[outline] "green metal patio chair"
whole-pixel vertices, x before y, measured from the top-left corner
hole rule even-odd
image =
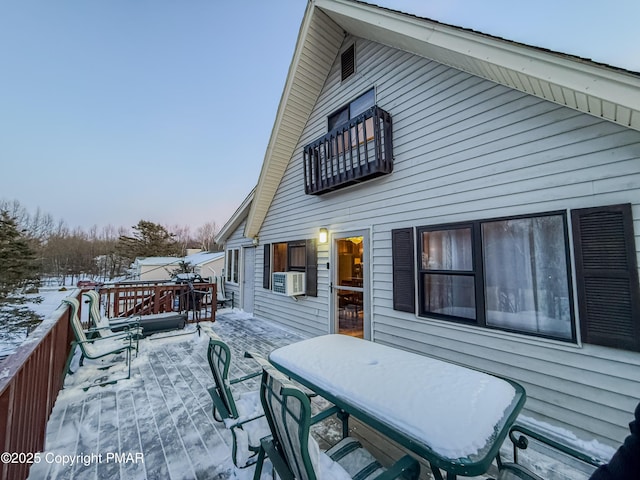
[[[353,437],[346,437],[322,454],[317,443],[310,435],[310,425],[340,411],[335,407],[328,409],[312,418],[310,400],[306,394],[272,366],[264,366],[261,384],[260,397],[273,436],[262,439],[254,476],[254,480],[260,479],[265,458],[270,459],[275,471],[282,480],[314,480],[334,477],[330,470],[341,467],[352,478],[357,480],[417,479],[420,471],[419,463],[407,454],[387,470]]]
[[[544,479],[519,463],[519,450],[526,450],[529,446],[529,437],[551,449],[577,461],[590,466],[595,470],[596,468],[604,463],[603,461],[579,451],[567,445],[555,440],[540,432],[519,424],[515,424],[510,428],[509,437],[513,445],[513,462],[503,462],[499,454],[497,458],[498,472],[497,480],[544,480]]]
[[[232,457],[235,465],[241,469],[255,463],[256,456],[260,448],[260,440],[265,436],[270,435],[270,431],[260,404],[258,390],[246,392],[239,395],[238,399],[235,398],[231,387],[261,375],[261,370],[229,381],[229,372],[231,364],[231,354],[229,346],[214,332],[208,328],[202,328],[209,336],[209,340],[207,357],[214,380],[214,386],[208,390],[213,402],[212,414],[215,420],[223,421],[232,434],[233,441],[232,450]],[[254,355],[250,355],[259,363],[269,363],[263,359]]]
[[[101,314],[100,305],[100,294],[94,290],[90,290],[82,293],[88,298],[89,308],[89,319],[92,326],[87,332],[90,338],[97,336],[101,337],[112,336],[117,333],[112,330],[113,326],[110,322],[109,318]],[[123,319],[118,319],[118,324],[124,324],[123,331],[129,331],[133,334],[135,338],[142,336],[142,329],[140,325],[139,316]]]
[[[131,375],[131,352],[136,348],[133,337],[129,332],[118,333],[111,336],[96,337],[91,339],[87,338],[86,334],[79,319],[79,301],[73,297],[67,297],[61,300],[70,307],[70,322],[75,338],[72,344],[72,351],[67,361],[66,372],[73,373],[70,369],[71,361],[77,346],[80,350],[81,354],[79,365],[82,366],[85,358],[92,360],[100,360],[108,356],[123,353],[125,354],[128,369],[127,380]],[[106,383],[114,383],[118,380],[111,380]],[[109,368],[111,364],[102,368]]]

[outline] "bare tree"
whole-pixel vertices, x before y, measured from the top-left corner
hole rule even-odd
[[[27,233],[30,237],[38,240],[39,241],[44,241],[52,232],[54,228],[55,222],[53,218],[50,214],[42,212],[38,206],[35,213],[29,217],[26,225],[25,226]]]
[[[187,249],[192,247],[193,242],[191,236],[190,228],[188,225],[178,226],[180,225],[175,225],[167,228],[173,235],[177,243],[180,247],[182,256],[186,255]]]
[[[0,210],[5,211],[9,217],[13,219],[16,224],[18,228],[23,229],[27,228],[29,220],[29,214],[26,208],[21,205],[19,201],[15,199],[11,201],[2,199],[0,202]]]
[[[218,233],[218,229],[217,225],[215,221],[211,221],[206,223],[197,229],[196,234],[196,239],[203,251],[217,251],[217,246],[215,243],[215,237]]]
[[[123,275],[128,264],[128,260],[123,258],[117,251],[118,240],[120,236],[125,236],[128,232],[125,228],[117,228],[112,225],[108,225],[101,228],[100,233],[96,233],[96,255],[95,260],[97,275],[102,279],[112,279],[117,277]]]
[[[175,225],[170,228],[143,221],[131,228],[93,225],[85,230],[81,228],[70,229],[64,220],[57,220],[39,208],[32,214],[17,200],[8,200],[0,199],[0,210],[4,210],[14,219],[16,224],[35,252],[40,275],[56,277],[64,282],[80,275],[87,275],[93,278],[112,279],[123,274],[128,266],[133,256],[160,255],[186,255],[187,248],[200,248],[206,251],[215,251],[219,250],[214,240],[219,228],[214,221],[205,223],[193,234],[189,225]],[[147,242],[149,247],[138,252],[134,247],[139,247]]]

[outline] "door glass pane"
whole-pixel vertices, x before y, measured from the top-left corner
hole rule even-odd
[[[483,223],[482,230],[485,279],[486,313],[487,325],[544,334],[569,340],[572,336],[570,302],[564,219],[561,214],[521,219],[516,219]]]
[[[363,288],[363,237],[350,237],[350,238],[337,239],[338,259],[337,286],[355,287]]]
[[[338,333],[354,336],[362,338],[364,333],[363,326],[364,322],[363,303],[363,292],[359,292],[343,290],[337,290],[338,318]]]
[[[336,329],[338,333],[364,338],[364,295],[363,291],[364,269],[364,237],[359,236],[336,239],[337,260],[334,290],[335,296]]]

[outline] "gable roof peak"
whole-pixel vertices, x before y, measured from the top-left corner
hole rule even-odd
[[[640,131],[640,74],[594,62],[570,55],[530,46],[364,2],[359,0],[309,0],[302,23],[275,121],[246,225],[245,236],[251,238],[257,236],[299,138],[320,93],[333,62],[347,34],[369,40],[418,55],[529,94]],[[313,79],[307,74],[308,70],[314,72]]]

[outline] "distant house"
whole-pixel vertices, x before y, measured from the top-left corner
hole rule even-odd
[[[170,279],[174,270],[178,268],[182,258],[178,257],[137,257],[131,265],[129,276],[131,280],[151,281],[168,280]]]
[[[637,254],[640,224],[640,74],[351,0],[311,0],[307,7],[258,182],[247,215],[225,234],[232,285],[242,278],[254,280],[253,313],[312,335],[340,331],[516,379],[526,388],[528,398],[523,415],[573,432],[578,438],[617,445],[624,439],[633,409],[640,398],[640,325]]]
[[[238,306],[247,312],[254,312],[255,276],[255,254],[256,242],[243,236],[247,216],[251,207],[255,191],[255,188],[247,196],[242,203],[214,238],[216,243],[225,247],[225,267],[224,271],[225,285],[225,292],[229,297],[233,294]]]
[[[131,280],[154,281],[170,280],[175,272],[180,269],[181,263],[186,262],[194,269],[194,273],[200,274],[202,278],[208,279],[221,274],[224,264],[224,252],[198,252],[182,257],[137,257],[131,266],[130,273]]]
[[[221,275],[224,268],[224,252],[198,252],[184,257],[183,261],[189,264],[193,268],[194,272],[199,275],[204,279],[213,280],[213,277]]]

